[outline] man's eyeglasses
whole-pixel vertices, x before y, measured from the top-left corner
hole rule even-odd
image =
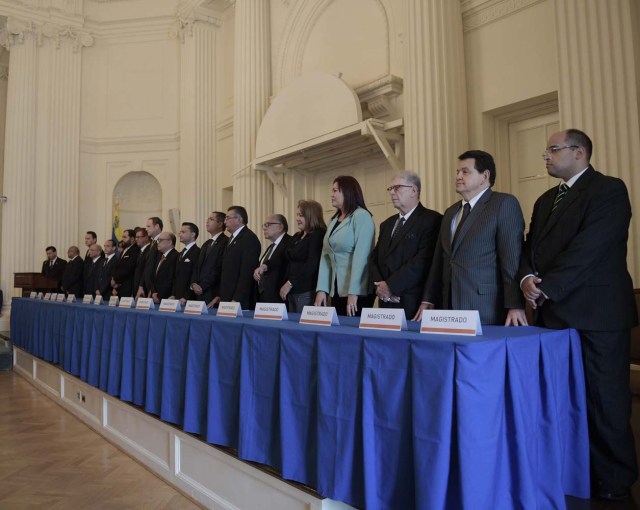
[[[397,192],[401,189],[399,188],[411,188],[414,186],[412,185],[393,185],[386,188],[387,191],[390,192],[392,191]]]
[[[170,241],[173,239],[169,238],[158,238],[157,240],[158,242],[163,241]]]
[[[227,221],[233,219],[239,218],[240,217],[236,215],[234,216],[225,216],[225,221]]]
[[[262,224],[263,229],[264,228],[267,228],[272,225],[280,225],[283,223],[277,222],[266,222]]]
[[[580,147],[576,145],[566,145],[564,146],[553,146],[549,147],[543,152],[542,157],[543,159],[564,149],[576,149]]]

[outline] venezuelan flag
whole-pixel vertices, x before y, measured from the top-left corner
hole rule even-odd
[[[113,242],[117,244],[122,238],[122,228],[120,220],[119,201],[116,201],[114,205],[113,212],[112,235]]]

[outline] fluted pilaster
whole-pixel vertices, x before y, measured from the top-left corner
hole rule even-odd
[[[234,203],[247,207],[251,226],[254,231],[267,215],[273,213],[273,186],[264,173],[251,169],[251,163],[255,155],[255,144],[257,132],[263,117],[268,107],[271,88],[270,33],[270,15],[269,0],[235,0],[235,32],[234,45],[235,57],[234,80],[234,177],[233,181]]]
[[[181,40],[181,104],[180,131],[181,135],[180,172],[181,177],[180,204],[182,219],[203,225],[210,211],[219,207],[215,202],[217,189],[215,168],[216,152],[215,120],[216,116],[216,68],[215,61],[217,20],[209,18],[200,20],[195,13],[180,14],[176,34]]]
[[[592,138],[594,144],[593,165],[605,174],[616,176],[624,180],[628,187],[635,216],[640,212],[640,180],[637,176],[637,159],[640,152],[640,127],[638,101],[640,85],[636,81],[636,62],[634,53],[640,50],[627,43],[633,40],[632,27],[631,0],[613,0],[605,2],[598,0],[554,0],[556,34],[558,47],[560,123],[563,129],[573,127],[583,130]],[[637,226],[630,231],[628,262],[637,288],[640,281],[640,237]]]
[[[33,22],[9,18],[7,28],[0,33],[0,40],[10,51],[10,69],[7,96],[7,111],[5,145],[4,193],[8,198],[3,207],[2,266],[0,274],[6,297],[16,295],[12,285],[14,272],[39,270],[46,246],[53,243],[63,257],[68,246],[77,243],[78,225],[78,198],[81,60],[81,48],[93,43],[92,37],[83,31],[51,24],[40,25]]]
[[[15,296],[13,285],[14,271],[33,271],[36,266],[36,255],[34,251],[33,230],[37,213],[35,189],[36,169],[36,156],[35,143],[37,126],[36,122],[37,72],[37,45],[38,33],[31,24],[18,34],[3,32],[3,42],[11,52],[10,61],[11,69],[8,82],[5,146],[5,161],[3,191],[8,200],[3,204],[2,253],[2,267],[0,271],[1,284],[5,297],[5,308],[9,305],[10,297]]]
[[[43,77],[44,93],[48,100],[39,110],[39,143],[36,168],[37,182],[43,184],[38,187],[38,194],[43,196],[46,208],[43,237],[44,245],[54,244],[65,258],[68,246],[78,243],[78,206],[80,114],[81,71],[81,51],[75,47],[73,39],[67,36],[60,37],[59,29],[50,28],[50,36],[43,41],[40,58],[45,62],[49,72]],[[40,256],[42,252],[41,246],[36,251]]]
[[[405,149],[405,167],[416,171],[421,177],[428,206],[442,210],[450,204],[454,197],[453,175],[456,165],[458,154],[467,149],[467,122],[462,23],[460,8],[460,2],[448,0],[407,0],[406,5],[405,74],[404,85]]]

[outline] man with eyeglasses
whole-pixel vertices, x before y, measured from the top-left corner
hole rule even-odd
[[[287,268],[287,261],[284,255],[291,237],[288,233],[288,224],[286,218],[281,214],[276,214],[267,217],[264,224],[262,225],[264,237],[270,242],[260,259],[259,265],[254,272],[254,278],[258,285],[258,302],[275,303],[284,303],[280,296],[280,290],[286,280],[285,276]]]
[[[173,233],[167,232],[161,232],[157,237],[157,246],[158,256],[155,267],[153,271],[148,297],[152,297],[154,304],[159,304],[161,300],[171,297],[175,273],[176,263],[178,257],[178,253],[175,249],[176,237]]]
[[[122,241],[124,246],[124,250],[116,262],[111,279],[112,295],[122,297],[131,297],[133,292],[133,287],[135,271],[140,250],[136,242],[134,229],[125,229],[123,233]]]
[[[225,212],[214,211],[209,214],[206,224],[206,229],[211,237],[202,245],[198,259],[193,271],[191,281],[191,289],[195,296],[196,300],[204,301],[210,309],[219,301],[219,290],[222,268],[222,258],[228,242],[228,238],[224,233]]]
[[[421,302],[423,286],[432,262],[442,217],[441,213],[425,208],[420,202],[421,183],[419,176],[414,171],[404,171],[394,175],[388,190],[394,207],[398,212],[381,223],[378,240],[372,252],[370,266],[371,276],[379,302],[379,306],[385,308],[404,308],[407,319],[414,317]]]
[[[245,208],[241,206],[231,206],[227,211],[225,222],[226,229],[231,235],[224,254],[222,264],[222,273],[220,287],[220,301],[226,302],[231,301],[240,302],[242,309],[254,310],[255,304],[255,283],[253,277],[254,270],[258,265],[260,253],[260,243],[257,237],[247,226],[248,216]]]
[[[433,307],[458,310],[478,310],[482,324],[493,325],[518,326],[527,325],[523,297],[518,284],[517,274],[524,234],[524,220],[519,203],[513,195],[492,191],[496,176],[495,162],[489,153],[479,150],[472,150],[459,155],[455,181],[456,191],[463,198],[447,209],[444,214],[432,265],[424,289],[422,301],[414,320],[420,320],[424,310]]]
[[[609,500],[625,499],[638,474],[631,424],[631,397],[629,385],[629,366],[630,330],[638,323],[631,278],[626,264],[628,232],[631,216],[631,206],[626,186],[622,180],[599,173],[590,164],[593,143],[585,133],[574,128],[552,134],[543,156],[549,175],[560,179],[561,183],[543,194],[535,203],[528,235],[526,239],[519,271],[523,294],[534,310],[537,325],[553,329],[576,328],[580,333],[586,385],[591,465],[591,478],[594,496]]]

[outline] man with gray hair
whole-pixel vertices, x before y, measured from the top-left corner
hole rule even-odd
[[[442,217],[441,213],[425,208],[420,202],[421,183],[419,176],[414,171],[403,171],[394,176],[388,189],[394,207],[400,212],[382,222],[378,241],[371,255],[370,271],[380,307],[395,308],[404,308],[407,318],[411,318],[416,314],[422,298],[423,283],[429,273],[439,232]]]

